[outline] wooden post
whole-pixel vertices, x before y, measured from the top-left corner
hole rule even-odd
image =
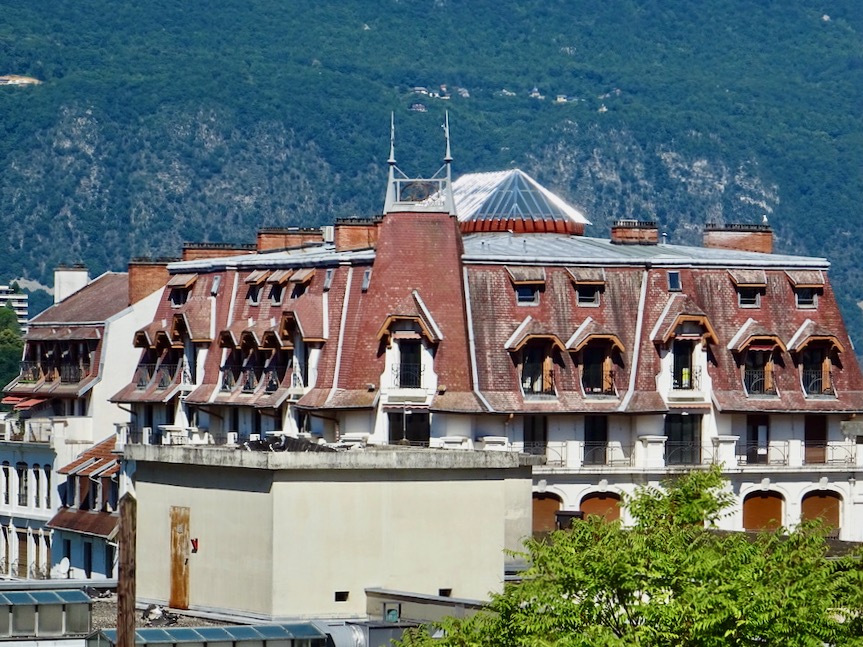
[[[127,493],[122,496],[119,505],[120,520],[119,527],[119,554],[117,600],[117,636],[116,647],[135,647],[135,624],[136,568],[136,531],[137,503],[135,497]]]

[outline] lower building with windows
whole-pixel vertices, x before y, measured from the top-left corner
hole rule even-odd
[[[91,280],[85,267],[61,268],[55,274],[55,304],[29,321],[19,375],[4,390],[3,403],[12,409],[5,417],[0,438],[0,578],[47,579],[63,556],[62,542],[59,554],[50,522],[68,499],[69,476],[61,470],[83,452],[104,439],[115,437],[115,424],[129,420],[129,413],[108,402],[108,397],[130,379],[138,358],[131,344],[134,331],[151,319],[167,273],[163,263],[156,272],[130,281],[130,274],[109,272]],[[79,563],[74,575],[94,572]]]

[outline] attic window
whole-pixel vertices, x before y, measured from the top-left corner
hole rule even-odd
[[[680,271],[667,271],[668,290],[678,292],[682,290],[680,276]]]
[[[260,282],[255,284],[249,284],[247,295],[247,300],[250,305],[259,305],[261,296],[261,286]]]
[[[796,305],[797,309],[812,309],[817,308],[817,289],[812,287],[798,287],[794,289],[795,293]]]
[[[364,271],[361,289],[364,293],[369,289],[372,273],[372,269],[367,269]]]
[[[526,284],[524,285],[516,285],[515,290],[517,303],[520,305],[537,305],[539,302],[539,286],[532,284]]]
[[[273,305],[280,305],[282,302],[284,294],[284,283],[272,283],[270,290],[270,299]]]
[[[171,289],[168,297],[172,307],[179,307],[183,305],[187,302],[190,290],[190,288],[176,287]]]
[[[739,286],[737,289],[739,307],[744,308],[760,308],[760,300],[762,289],[757,287],[743,286]]]
[[[326,270],[323,288],[324,291],[330,291],[332,284],[335,270],[332,268]]]
[[[576,286],[577,300],[577,305],[584,307],[598,307],[600,303],[601,286],[596,284],[579,284]]]

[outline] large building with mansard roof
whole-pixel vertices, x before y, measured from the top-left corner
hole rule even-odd
[[[125,442],[168,445],[234,445],[251,439],[285,435],[356,447],[419,445],[432,451],[509,452],[533,455],[533,530],[550,530],[559,519],[589,513],[628,518],[621,500],[639,484],[652,483],[678,471],[721,465],[738,502],[721,524],[731,530],[771,528],[823,517],[840,539],[863,540],[863,491],[857,480],[863,460],[855,416],[863,410],[863,380],[830,283],[828,260],[774,253],[769,225],[705,225],[702,247],[662,242],[656,223],[625,220],[615,223],[608,237],[593,231],[585,215],[520,170],[466,175],[452,182],[449,150],[439,173],[427,179],[401,173],[392,154],[385,206],[379,217],[338,221],[322,230],[262,229],[254,246],[185,245],[183,259],[166,265],[164,290],[153,321],[134,334],[140,357],[135,377],[111,398],[134,412]]]

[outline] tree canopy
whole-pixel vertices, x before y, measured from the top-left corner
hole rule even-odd
[[[19,373],[19,364],[24,344],[16,314],[11,305],[7,303],[4,307],[0,307],[0,387],[5,386]]]
[[[645,647],[718,646],[810,646],[863,644],[863,571],[859,552],[837,557],[829,556],[824,527],[811,522],[792,529],[755,535],[716,531],[712,524],[733,499],[718,470],[695,472],[664,483],[662,488],[642,488],[625,502],[636,523],[631,527],[592,516],[543,540],[527,539],[524,556],[530,564],[521,581],[492,596],[486,611],[466,619],[446,619],[438,624],[445,636],[434,640],[425,629],[408,634],[402,647],[468,647],[560,646],[569,647],[641,645]]]

